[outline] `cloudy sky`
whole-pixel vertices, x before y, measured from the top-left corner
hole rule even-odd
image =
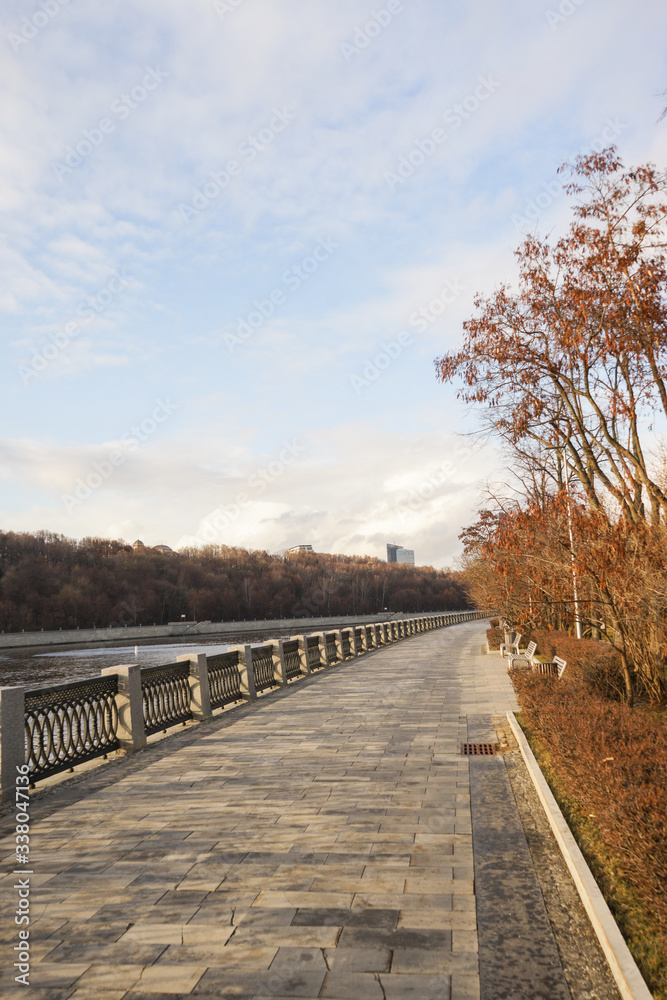
[[[557,166],[577,153],[615,141],[627,163],[651,160],[665,166],[667,122],[657,124],[667,80],[663,4],[657,0],[515,0],[502,4],[488,0],[335,0],[3,0],[0,196],[1,323],[5,339],[0,430],[1,526],[6,530],[52,530],[73,537],[100,535],[178,546],[216,541],[276,551],[306,541],[321,551],[384,556],[387,540],[414,547],[418,564],[452,565],[483,482],[496,474],[497,451],[471,442],[474,419],[434,377],[433,358],[457,344],[474,296],[514,276],[513,252],[525,231],[556,232],[567,220],[567,201],[559,189]]]

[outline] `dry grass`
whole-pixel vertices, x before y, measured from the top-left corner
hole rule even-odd
[[[667,1000],[667,839],[664,832],[667,809],[667,720],[664,713],[629,707],[601,697],[581,683],[562,684],[552,678],[514,671],[513,677],[522,711],[521,720],[539,762],[647,982],[657,1000]]]

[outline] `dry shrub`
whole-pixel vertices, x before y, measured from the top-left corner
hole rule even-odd
[[[664,829],[667,812],[667,718],[663,714],[610,701],[589,690],[582,681],[565,684],[543,676],[513,670],[513,678],[527,732],[547,754],[548,769],[555,778],[558,794],[576,833],[583,834],[582,848],[598,839],[602,849],[594,851],[593,865],[600,884],[648,981],[660,996],[667,996],[667,843]]]
[[[492,627],[486,630],[486,634],[490,650],[499,650],[501,643],[505,642],[504,632],[499,628]]]
[[[495,628],[496,629],[500,627],[500,619],[496,617],[490,620],[490,624],[491,628]]]
[[[624,687],[622,675],[620,654],[607,642],[588,639],[578,639],[565,632],[535,630],[521,642],[536,641],[538,655],[546,659],[553,659],[556,655],[567,661],[568,666],[562,678],[568,683],[582,680],[590,690],[613,700],[621,700],[624,695]]]

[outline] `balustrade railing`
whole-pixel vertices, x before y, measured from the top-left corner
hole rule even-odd
[[[241,677],[239,669],[239,655],[237,649],[206,658],[211,708],[216,709],[242,700]]]
[[[31,782],[51,776],[117,749],[119,745],[117,737],[118,714],[116,705],[117,677],[102,677],[25,691],[25,732],[26,756]]]
[[[306,640],[307,648],[308,665],[311,671],[314,670],[320,669],[322,666],[320,654],[320,642],[318,636],[308,636]]]
[[[141,682],[145,736],[151,735],[179,724],[183,724],[192,718],[189,678],[190,670],[189,663],[185,661],[163,666],[144,668],[141,672]]]
[[[273,661],[273,655],[272,646],[264,646],[253,648],[252,653],[252,661],[254,676],[255,689],[260,692],[278,685],[278,683],[275,677]]]
[[[286,640],[283,645],[283,651],[285,662],[285,668],[286,676],[288,680],[294,679],[301,676],[301,664],[299,646],[299,640]]]
[[[1,735],[3,796],[6,792],[5,777],[11,770],[6,764],[10,744],[17,766],[28,764],[30,784],[119,749],[131,749],[144,745],[146,737],[194,719],[209,718],[213,710],[256,698],[256,694],[294,680],[311,671],[372,651],[385,644],[429,630],[484,617],[484,613],[464,612],[450,615],[429,615],[295,638],[256,647],[247,646],[212,656],[180,660],[176,663],[140,669],[138,665],[105,669],[107,676],[35,689],[7,688],[2,696],[18,709],[8,714],[3,701],[3,719],[10,718]]]
[[[325,633],[325,644],[327,664],[330,665],[337,662],[338,657],[337,650],[336,637],[331,633]]]

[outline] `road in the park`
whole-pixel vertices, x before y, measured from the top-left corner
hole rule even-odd
[[[33,796],[31,808],[31,965],[29,989],[13,983],[15,875],[3,877],[3,997],[55,1000],[154,1000],[181,996],[353,1000],[559,1000],[618,996],[584,918],[570,899],[566,873],[553,892],[563,894],[567,926],[561,935],[548,882],[559,863],[541,819],[530,815],[529,793],[522,789],[515,749],[481,760],[460,756],[460,743],[503,741],[502,716],[518,706],[501,656],[481,654],[487,623],[476,621],[418,635],[317,674],[130,755]],[[13,870],[13,815],[2,819],[4,873]],[[551,851],[546,877],[535,859]]]

